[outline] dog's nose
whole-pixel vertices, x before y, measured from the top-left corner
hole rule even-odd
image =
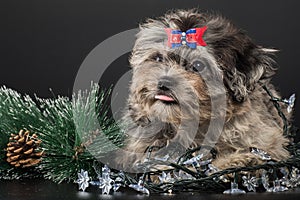
[[[161,77],[158,83],[158,89],[165,91],[170,90],[171,86],[173,85],[173,81],[168,77],[166,76],[162,76],[164,77]]]

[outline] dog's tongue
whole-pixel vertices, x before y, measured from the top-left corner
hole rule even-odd
[[[157,99],[163,101],[171,102],[175,101],[173,98],[165,95],[155,95],[155,99]]]

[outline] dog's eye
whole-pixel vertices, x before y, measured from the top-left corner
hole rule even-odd
[[[157,63],[158,62],[162,62],[163,60],[163,58],[158,56],[156,58]]]
[[[153,60],[155,60],[157,62],[163,62],[163,56],[160,54],[155,54],[157,55],[153,56]]]
[[[196,61],[194,61],[191,66],[192,70],[196,72],[200,72],[205,68],[205,64],[202,62],[198,60]]]

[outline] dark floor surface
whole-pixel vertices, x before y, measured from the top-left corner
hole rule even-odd
[[[200,200],[209,200],[213,199],[228,200],[226,199],[234,200],[239,199],[244,200],[248,200],[253,199],[257,200],[264,199],[262,200],[300,199],[300,188],[290,191],[278,193],[253,193],[253,192],[241,195],[210,194],[206,193],[192,193],[168,194],[150,194],[149,196],[140,194],[138,194],[134,191],[127,189],[123,190],[122,192],[118,192],[111,195],[101,195],[100,190],[96,187],[89,187],[86,192],[78,191],[77,184],[67,183],[58,184],[48,181],[37,179],[31,180],[24,180],[4,181],[0,181],[0,200],[42,200],[47,199],[51,200],[70,199],[74,200],[81,199],[95,199],[114,200],[121,199],[140,200],[147,199],[152,200],[156,199],[160,200],[180,200],[178,199],[193,200],[195,199]]]

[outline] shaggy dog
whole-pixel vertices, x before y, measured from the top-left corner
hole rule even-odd
[[[196,10],[176,10],[168,13],[164,16],[157,19],[149,19],[141,26],[131,55],[130,62],[133,72],[127,110],[123,119],[126,126],[126,134],[127,138],[125,148],[127,152],[118,161],[130,168],[139,162],[143,162],[146,157],[146,150],[150,147],[157,147],[152,156],[161,157],[168,154],[174,160],[187,149],[200,146],[207,147],[200,150],[204,154],[213,147],[218,153],[211,163],[219,169],[238,166],[249,166],[265,162],[263,158],[250,152],[250,148],[256,148],[270,155],[272,159],[277,161],[287,159],[289,154],[285,147],[289,141],[283,135],[283,123],[266,92],[263,88],[264,85],[271,91],[273,95],[279,97],[270,81],[276,70],[276,62],[271,58],[274,50],[263,48],[255,44],[245,33],[223,17],[209,13],[203,13]],[[194,47],[186,45],[188,30],[194,28],[202,28],[198,35],[201,44]],[[186,41],[170,46],[170,30],[176,30],[182,36],[174,38]]]

